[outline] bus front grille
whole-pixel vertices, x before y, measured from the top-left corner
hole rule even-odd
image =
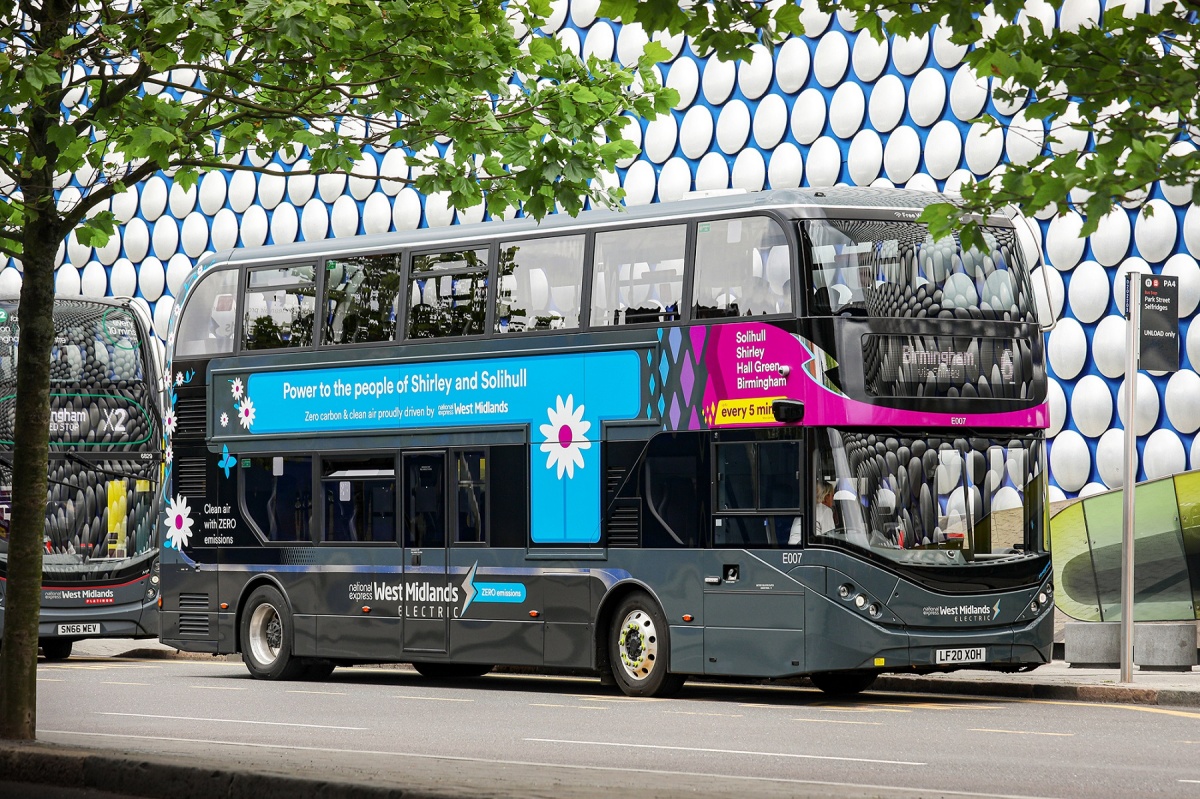
[[[639,499],[620,499],[614,501],[611,507],[608,526],[608,546],[615,548],[637,548],[640,544],[641,514],[641,503]]]
[[[208,638],[210,626],[208,614],[182,613],[179,619],[179,633],[180,637],[195,637]]]
[[[179,608],[182,610],[207,610],[209,606],[209,595],[206,593],[181,593],[179,597]]]

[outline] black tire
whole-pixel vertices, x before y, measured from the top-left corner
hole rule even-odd
[[[494,667],[490,665],[437,662],[420,662],[412,664],[413,668],[424,678],[436,680],[452,680],[476,678],[483,676],[490,672]]]
[[[831,672],[819,673],[810,675],[810,679],[815,686],[823,692],[832,696],[853,696],[867,689],[875,682],[877,675],[872,672]]]
[[[618,606],[612,620],[608,644],[611,670],[618,686],[625,695],[637,697],[660,697],[673,695],[681,688],[685,680],[685,676],[670,673],[669,652],[669,633],[664,615],[650,596],[641,591],[628,595]]]
[[[292,656],[293,624],[289,608],[280,592],[273,587],[263,585],[252,592],[243,609],[240,622],[240,639],[243,661],[251,674],[256,679],[279,680],[294,680],[304,676],[307,664],[304,660]]]
[[[39,642],[44,656],[47,661],[66,661],[71,655],[73,647],[73,641],[68,639],[52,638],[54,639],[44,639]]]

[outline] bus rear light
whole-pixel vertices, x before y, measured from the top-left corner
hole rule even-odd
[[[685,622],[692,622],[694,618],[691,614],[684,614],[681,619]]]

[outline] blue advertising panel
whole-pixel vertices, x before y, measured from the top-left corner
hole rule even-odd
[[[469,360],[432,364],[389,364],[320,369],[261,372],[228,379],[232,413],[221,412],[223,389],[217,386],[216,428],[260,435],[307,433],[321,434],[479,426],[529,426],[531,440],[530,477],[532,538],[537,543],[596,543],[600,537],[601,485],[599,439],[601,422],[636,419],[641,407],[640,361],[636,352],[626,351]]]

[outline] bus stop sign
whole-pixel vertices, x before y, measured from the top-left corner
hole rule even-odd
[[[1147,274],[1140,277],[1142,300],[1140,340],[1140,368],[1149,371],[1175,372],[1179,369],[1178,281],[1176,276]]]

